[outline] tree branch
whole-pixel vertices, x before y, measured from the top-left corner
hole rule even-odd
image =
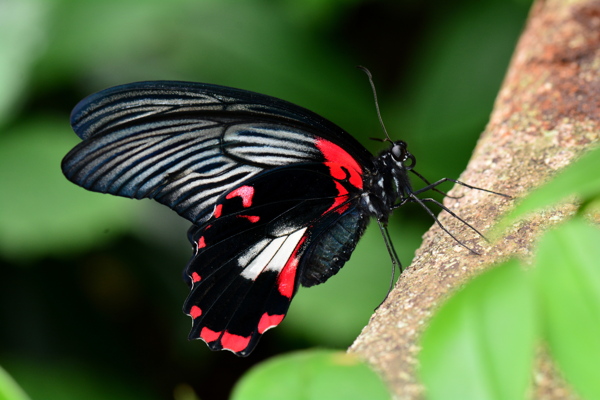
[[[520,197],[532,188],[544,182],[598,141],[600,133],[600,1],[584,0],[539,0],[533,5],[526,28],[520,39],[488,125],[480,139],[470,163],[460,179],[470,184]],[[489,246],[474,236],[465,242],[482,255],[474,255],[459,246],[435,225],[429,230],[411,266],[404,272],[393,291],[373,316],[350,350],[360,355],[381,372],[397,398],[421,399],[423,390],[416,377],[418,342],[421,331],[434,310],[454,290],[476,274],[498,262],[515,255],[527,257],[541,232],[574,212],[576,206],[568,204],[550,212],[541,213],[517,224],[502,238]],[[500,197],[456,186],[450,194],[461,198],[444,200],[447,206],[478,228],[489,229],[502,213],[508,210],[513,202]],[[565,398],[565,388],[548,358],[543,356],[538,359],[534,396],[538,398]],[[443,212],[440,219],[452,232],[462,230],[460,223]]]

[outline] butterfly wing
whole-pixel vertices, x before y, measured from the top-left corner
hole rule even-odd
[[[228,349],[239,355],[249,355],[263,332],[281,322],[300,283],[308,286],[322,282],[337,272],[348,258],[368,220],[357,207],[363,188],[363,175],[371,166],[371,156],[358,142],[336,125],[305,109],[265,95],[212,85],[176,82],[142,82],[108,89],[84,99],[72,112],[72,126],[83,141],[64,158],[62,168],[67,178],[86,189],[133,198],[152,198],[168,206],[194,223],[188,235],[195,252],[186,269],[185,276],[192,290],[183,309],[194,319],[190,338],[202,338],[213,350]]]
[[[321,282],[337,272],[348,258],[369,219],[355,207],[361,192],[355,190],[339,192],[326,166],[314,162],[269,170],[250,179],[219,198],[213,215],[203,226],[193,226],[188,235],[195,248],[193,257],[185,270],[191,292],[184,306],[184,311],[194,319],[189,339],[202,339],[214,350],[228,349],[243,357],[250,353],[263,333],[281,322],[300,283],[308,285]]]
[[[266,169],[302,162],[324,160],[318,141],[327,152],[328,142],[342,147],[354,162],[368,167],[372,161],[369,152],[341,128],[306,109],[266,95],[220,86],[196,83],[164,81],[134,83],[110,88],[90,96],[78,104],[71,115],[71,123],[75,132],[84,140],[63,159],[62,168],[67,179],[89,190],[133,198],[152,198],[169,207],[185,218],[195,223],[207,221],[218,195]],[[329,158],[338,156],[330,153]]]

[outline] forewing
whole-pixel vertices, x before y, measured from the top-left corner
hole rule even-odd
[[[73,110],[71,121],[73,129],[84,140],[64,158],[62,166],[65,177],[88,190],[134,198],[152,198],[168,206],[192,222],[201,223],[208,219],[218,196],[264,170],[298,163],[327,161],[323,151],[340,148],[358,167],[370,165],[370,155],[358,142],[336,125],[303,108],[281,100],[251,92],[220,86],[185,82],[142,82],[111,88],[87,97]]]

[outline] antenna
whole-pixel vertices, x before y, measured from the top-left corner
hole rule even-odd
[[[387,131],[382,118],[380,111],[377,94],[376,89],[371,72],[365,67],[360,65],[356,67],[364,72],[367,76],[373,93],[376,110],[380,124],[386,136],[386,139],[381,141],[388,141],[393,143]],[[379,138],[374,140],[380,140]]]

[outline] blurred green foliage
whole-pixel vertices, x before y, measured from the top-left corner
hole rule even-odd
[[[377,229],[368,230],[348,265],[326,285],[299,292],[282,327],[267,333],[255,353],[247,360],[209,352],[202,343],[185,341],[190,320],[179,311],[188,290],[179,277],[191,252],[185,235],[188,224],[162,206],[87,192],[69,183],[60,172],[60,160],[78,140],[68,125],[70,109],[84,96],[106,87],[133,81],[159,79],[192,80],[232,86],[277,96],[314,110],[350,132],[375,153],[384,146],[367,138],[381,136],[367,79],[353,66],[363,64],[373,72],[380,96],[383,117],[392,137],[406,140],[419,161],[419,171],[433,180],[443,176],[456,178],[465,165],[479,134],[483,129],[528,10],[529,1],[361,1],[177,0],[167,1],[3,0],[0,4],[0,178],[0,263],[2,270],[0,285],[0,362],[33,399],[94,398],[98,392],[117,398],[183,398],[194,392],[201,398],[226,398],[234,382],[252,363],[286,350],[314,346],[348,347],[387,292],[391,264]],[[407,266],[430,220],[419,208],[408,206],[395,214],[390,229],[403,263]]]

